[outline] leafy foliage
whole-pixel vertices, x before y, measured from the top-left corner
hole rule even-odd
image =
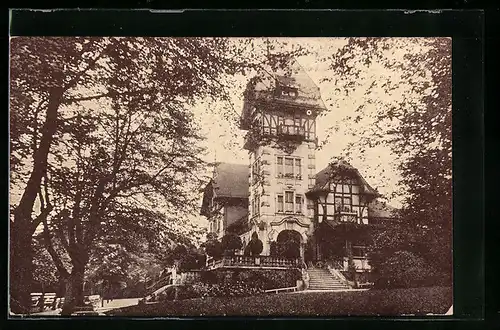
[[[286,230],[287,231],[283,231],[278,235],[276,247],[276,255],[279,256],[289,258],[300,258],[300,235],[298,232]]]
[[[209,284],[203,283],[195,284],[192,286],[188,296],[188,298],[196,298],[219,297],[237,297],[254,295],[258,294],[263,293],[263,290],[256,286],[252,283],[240,281],[234,281],[236,282],[228,283]]]
[[[192,115],[186,108],[201,99],[228,100],[225,77],[241,72],[255,63],[238,55],[250,44],[244,40],[239,48],[222,38],[18,38],[11,39],[11,153],[12,187],[21,197],[14,208],[12,234],[15,242],[26,242],[24,247],[15,245],[12,269],[15,274],[21,274],[31,260],[29,241],[21,237],[25,232],[28,237],[43,221],[47,247],[61,276],[72,279],[78,294],[84,270],[98,244],[109,244],[108,237],[116,236],[122,239],[142,237],[146,240],[172,230],[164,221],[180,224],[196,205],[192,192],[197,190],[202,178],[196,174],[203,164],[198,155],[202,152],[198,145],[201,140]],[[56,239],[71,259],[72,269],[71,274],[53,247]],[[24,285],[13,283],[14,296],[28,305],[28,296],[20,291]],[[35,201],[42,205],[38,216],[33,217]],[[129,244],[121,250],[129,252],[133,247]],[[138,227],[146,228],[147,233],[143,230],[133,232]],[[141,226],[134,225],[142,218]],[[170,215],[163,218],[160,213]]]
[[[375,285],[380,288],[389,287],[387,288],[404,287],[406,288],[411,287],[430,286],[438,284],[442,284],[447,281],[440,276],[443,274],[439,274],[429,266],[423,258],[411,252],[405,251],[397,251],[389,258],[383,261],[383,264],[379,265],[380,270],[377,275]]]
[[[243,244],[241,239],[238,234],[230,233],[223,236],[221,241],[222,249],[232,254],[234,254],[235,250],[239,250],[242,248]]]
[[[43,247],[43,243],[39,242],[39,240],[35,240],[34,244],[35,246],[35,253],[33,261],[34,267],[33,280],[38,284],[40,288],[35,291],[40,292],[42,288],[46,291],[50,290],[51,292],[55,292],[59,281],[57,270],[54,265],[49,254],[47,252]]]
[[[299,271],[295,269],[288,270],[250,270],[228,271],[214,271],[202,273],[202,282],[208,284],[225,284],[229,285],[242,282],[247,283],[262,290],[274,289],[286,287],[292,287],[296,285],[296,281],[302,277]]]
[[[396,251],[414,254],[425,261],[425,268],[437,269],[449,279],[451,275],[451,237],[452,232],[451,173],[451,38],[404,38],[349,38],[347,44],[325,61],[329,64],[328,81],[336,80],[339,91],[334,99],[329,100],[334,104],[357,95],[361,95],[356,101],[359,105],[354,112],[343,119],[339,125],[346,125],[346,132],[351,132],[358,139],[349,145],[347,155],[356,150],[361,157],[367,150],[386,145],[400,161],[397,169],[401,175],[400,193],[404,198],[404,206],[399,215],[404,223],[398,234],[390,228],[378,234],[372,253],[373,264],[382,272],[391,271],[383,261],[396,256]],[[331,127],[333,131],[339,128]],[[384,177],[381,172],[380,179]]]
[[[209,236],[207,241],[205,244],[205,251],[208,256],[213,258],[217,260],[221,258],[222,258],[224,250],[223,249],[222,245],[217,239],[217,238]]]
[[[262,241],[258,238],[258,235],[255,231],[252,235],[251,239],[248,243],[244,251],[245,256],[246,255],[257,256],[261,254],[263,250],[263,245]]]
[[[162,260],[163,264],[172,266],[176,265],[180,271],[186,271],[196,269],[201,269],[205,264],[205,260],[206,256],[203,252],[191,245],[178,244],[172,251],[166,252],[166,256]]]

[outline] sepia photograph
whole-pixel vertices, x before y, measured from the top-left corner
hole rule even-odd
[[[148,317],[271,316],[276,317],[399,316],[453,315],[452,118],[452,37],[32,37],[10,37],[9,116],[9,313],[11,317],[121,316]]]

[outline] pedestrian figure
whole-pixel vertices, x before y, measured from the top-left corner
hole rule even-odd
[[[40,297],[38,301],[38,306],[41,312],[45,311],[44,310],[44,299],[43,295],[41,296]]]

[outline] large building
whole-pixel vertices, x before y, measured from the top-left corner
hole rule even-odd
[[[244,244],[248,243],[253,233],[257,233],[264,246],[262,255],[275,255],[280,242],[289,241],[295,242],[295,255],[308,262],[333,258],[340,261],[339,268],[347,268],[345,255],[349,253],[354,257],[357,269],[362,270],[369,269],[364,252],[363,228],[370,224],[382,222],[391,217],[392,208],[378,201],[379,194],[365,180],[356,169],[344,162],[335,162],[318,172],[315,163],[317,142],[316,133],[316,118],[325,108],[319,89],[301,67],[295,62],[291,62],[285,70],[267,71],[251,79],[246,88],[240,128],[247,131],[244,147],[248,151],[249,159],[248,165],[221,163],[214,169],[214,177],[205,189],[201,214],[207,216],[210,232],[216,233],[220,239],[227,231],[239,234]],[[339,252],[332,254],[332,249]]]

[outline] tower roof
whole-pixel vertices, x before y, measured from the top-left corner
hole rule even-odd
[[[258,72],[256,76],[250,79],[245,92],[245,100],[242,117],[245,118],[249,115],[255,101],[279,103],[290,106],[298,106],[316,110],[317,113],[327,109],[321,97],[320,89],[313,81],[303,68],[295,59],[291,59],[279,68],[274,69],[269,66],[263,66]],[[294,98],[285,97],[275,92],[280,88],[287,88],[297,90],[297,94]]]

